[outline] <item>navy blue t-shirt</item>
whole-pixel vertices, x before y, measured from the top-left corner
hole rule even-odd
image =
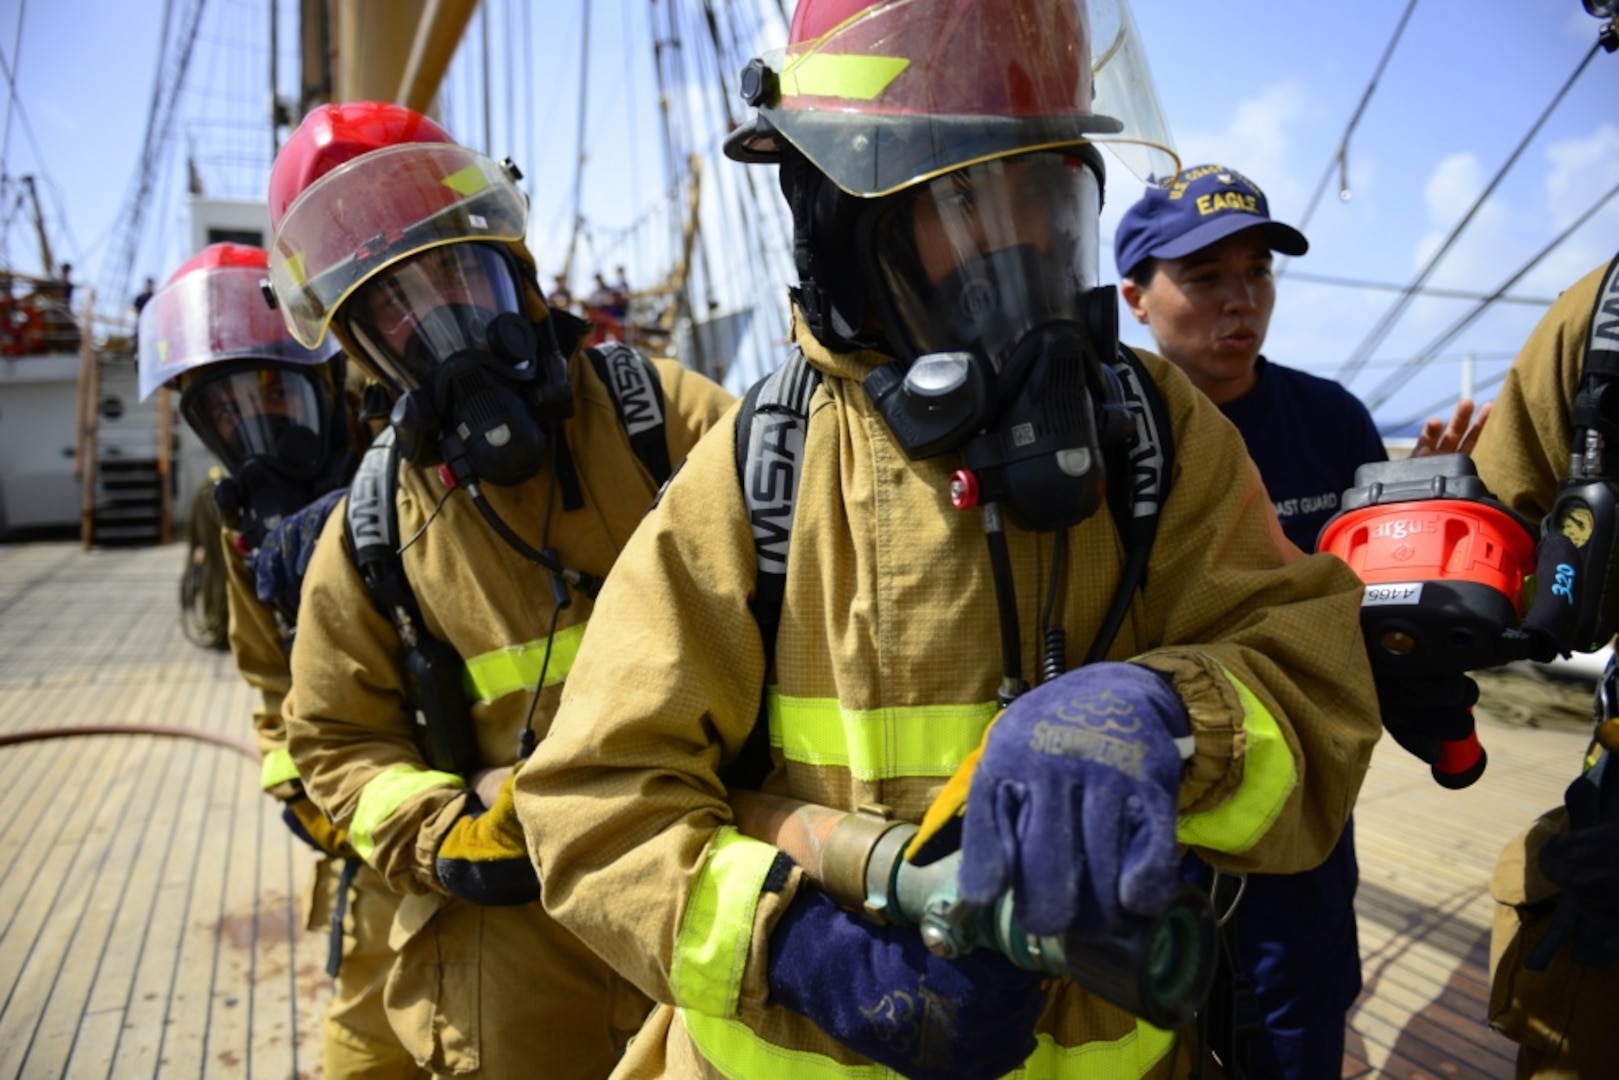
[[[1238,428],[1260,472],[1286,536],[1307,553],[1314,552],[1321,527],[1338,510],[1341,493],[1354,486],[1355,468],[1366,462],[1387,460],[1386,448],[1366,407],[1340,383],[1269,362],[1261,356],[1256,365],[1256,387],[1238,400],[1219,406],[1223,414]]]

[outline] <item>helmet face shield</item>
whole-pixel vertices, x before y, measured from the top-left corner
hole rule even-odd
[[[778,82],[759,102],[759,113],[775,134],[744,137],[727,148],[743,160],[767,158],[775,138],[787,140],[846,193],[868,197],[881,196],[974,163],[1036,150],[1072,147],[1091,142],[1115,145],[1127,165],[1141,174],[1172,175],[1177,166],[1125,0],[890,0],[866,5],[827,28],[811,17],[795,18],[795,43],[764,60]]]
[[[287,475],[306,479],[314,477],[325,463],[325,453],[336,418],[329,369],[241,363],[190,376],[181,396],[181,411],[188,424],[234,476],[251,457],[265,460]]]
[[[334,311],[363,283],[389,267],[423,251],[460,241],[520,242],[526,231],[526,202],[508,170],[490,159],[463,147],[444,143],[412,143],[372,151],[343,164],[310,185],[290,206],[277,229],[270,255],[270,278],[289,329],[297,340],[311,346],[323,339]]]
[[[243,265],[203,269],[175,279],[152,297],[140,313],[138,336],[139,397],[144,401],[160,386],[202,366],[248,360],[310,366],[326,364],[337,349],[332,341],[308,349],[291,338],[279,314],[267,305],[261,290],[264,271]]]
[[[886,202],[871,229],[870,254],[877,270],[885,323],[892,331],[893,345],[912,356],[966,350],[986,358],[999,373],[1024,335],[1041,324],[1081,319],[1081,295],[1097,285],[1100,185],[1094,169],[1076,157],[1055,153],[1038,153],[980,163],[936,178]]]
[[[520,297],[509,261],[501,249],[480,243],[457,243],[438,246],[390,266],[363,282],[344,305],[345,324],[365,355],[363,359],[398,393],[434,385],[437,371],[449,359],[470,350],[487,351],[487,329],[498,315],[522,312]]]

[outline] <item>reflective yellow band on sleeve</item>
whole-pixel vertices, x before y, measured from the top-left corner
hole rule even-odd
[[[288,750],[283,747],[268,751],[262,756],[260,782],[261,790],[268,790],[280,784],[300,779],[298,773]]]
[[[1237,693],[1243,709],[1242,725],[1247,745],[1243,763],[1243,780],[1235,793],[1218,807],[1206,812],[1182,816],[1177,823],[1177,839],[1184,844],[1230,853],[1247,852],[1272,826],[1298,782],[1294,760],[1278,722],[1253,692],[1227,670],[1221,669]]]
[[[867,710],[845,709],[834,699],[797,698],[781,695],[773,685],[766,691],[772,743],[780,747],[788,760],[810,765],[845,767],[859,780],[880,780],[901,777],[950,777],[965,756],[977,747],[998,706],[992,702],[968,705],[906,706]]]
[[[677,1004],[716,1016],[735,1016],[744,970],[753,934],[756,906],[764,881],[778,853],[774,846],[743,836],[730,826],[717,830],[709,846],[682,915],[671,966],[670,982]]]
[[[437,788],[461,788],[465,786],[463,778],[453,774],[421,769],[407,765],[396,765],[376,775],[362,789],[349,829],[349,840],[356,853],[369,864],[375,848],[374,832],[396,811],[409,800],[422,793]]]
[[[911,64],[908,58],[849,54],[831,54],[817,51],[804,54],[788,61],[780,79],[782,97],[808,96],[858,101],[874,101]]]
[[[790,1076],[798,1080],[898,1080],[900,1074],[876,1064],[846,1065],[818,1053],[777,1046],[766,1041],[741,1022],[683,1010],[679,1013],[693,1044],[704,1059],[731,1080],[756,1077]],[[1004,1080],[1077,1080],[1090,1077],[1127,1078],[1145,1076],[1174,1049],[1176,1035],[1137,1020],[1136,1029],[1116,1040],[1090,1042],[1071,1047],[1059,1047],[1049,1034],[1038,1035],[1036,1049],[1021,1067],[1008,1074]]]
[[[466,660],[465,685],[469,698],[480,703],[490,702],[512,692],[536,688],[545,659],[547,640],[543,638],[519,645],[507,646]],[[544,673],[544,686],[549,687],[564,682],[573,665],[587,624],[582,622],[559,631],[551,637],[551,656]]]

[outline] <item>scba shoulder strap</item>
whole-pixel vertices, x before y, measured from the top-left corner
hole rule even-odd
[[[601,346],[587,348],[586,354],[598,376],[610,391],[616,410],[634,451],[652,475],[655,485],[661,486],[671,473],[666,434],[665,405],[660,376],[654,363],[647,356],[622,343],[610,342]]]
[[[1586,653],[1603,648],[1619,629],[1619,494],[1619,260],[1617,256],[1609,265],[1598,288],[1586,338],[1579,385],[1571,406],[1571,449],[1569,473],[1561,483],[1546,528],[1563,532],[1573,541],[1581,556],[1578,616],[1572,644]]]
[[[735,449],[737,472],[756,548],[758,572],[752,608],[761,633],[767,665],[772,666],[784,595],[788,555],[811,400],[822,378],[796,345],[779,368],[750,387],[736,416]],[[1121,344],[1112,366],[1123,390],[1123,402],[1133,421],[1130,438],[1106,451],[1108,504],[1126,550],[1126,566],[1110,607],[1085,658],[1087,663],[1102,659],[1115,638],[1135,593],[1144,586],[1147,565],[1173,472],[1174,450],[1168,413],[1155,383],[1137,355]],[[756,788],[772,769],[764,702],[742,753],[724,770],[728,786]]]
[[[464,680],[465,660],[448,645],[428,633],[403,563],[397,503],[400,454],[392,428],[384,430],[367,449],[351,482],[344,523],[348,549],[375,607],[392,622],[400,636],[407,695],[415,713],[417,740],[430,767],[467,777],[479,764]],[[660,487],[670,474],[664,399],[657,369],[649,359],[626,345],[612,343],[600,349],[590,348],[585,353],[613,397],[615,409],[629,436],[631,447]]]

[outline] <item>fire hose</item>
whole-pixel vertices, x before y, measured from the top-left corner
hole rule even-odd
[[[930,951],[950,959],[977,948],[994,949],[1022,968],[1071,978],[1080,986],[1160,1028],[1173,1031],[1193,1021],[1212,984],[1217,930],[1207,897],[1190,886],[1180,888],[1162,913],[1152,918],[1132,917],[1107,936],[1036,936],[1023,931],[1015,916],[1011,892],[987,908],[961,901],[957,885],[960,852],[922,868],[902,858],[918,826],[892,819],[882,807],[866,807],[852,813],[772,795],[735,789],[728,795],[736,827],[745,835],[774,845],[794,859],[814,882],[838,902],[876,922],[917,927]]]

